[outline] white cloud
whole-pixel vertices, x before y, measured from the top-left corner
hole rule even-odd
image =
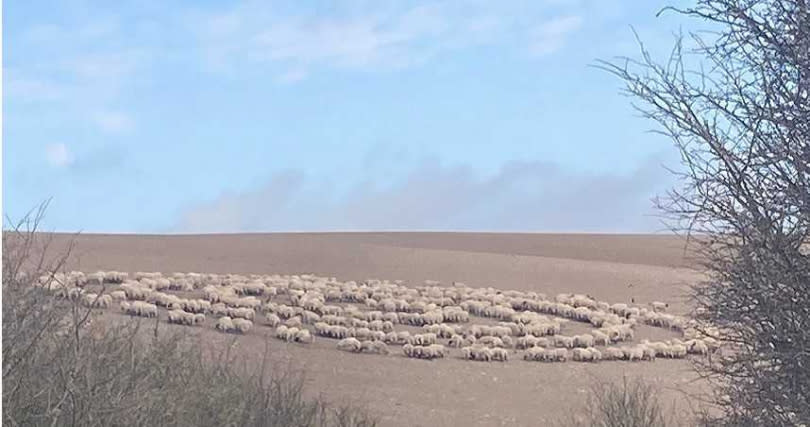
[[[94,114],[93,117],[94,122],[104,131],[111,133],[119,133],[128,131],[134,128],[134,120],[126,114],[121,112],[109,111],[99,111]]]
[[[547,21],[531,31],[532,40],[529,48],[532,53],[536,55],[545,55],[553,53],[562,48],[567,37],[582,26],[582,18],[579,16],[562,16]]]
[[[29,102],[39,100],[45,100],[52,101],[64,97],[65,90],[62,86],[47,81],[18,76],[13,71],[6,69],[4,87],[5,93],[9,98],[25,102]]]
[[[503,44],[520,47],[528,46],[533,53],[544,53],[559,49],[568,34],[581,26],[581,18],[573,14],[574,4],[537,3],[537,7],[528,8],[517,5],[496,5],[486,2],[453,2],[402,7],[403,3],[365,2],[361,8],[335,7],[328,15],[300,12],[293,14],[264,3],[246,3],[222,13],[210,15],[193,24],[200,39],[203,55],[216,69],[236,68],[238,62],[277,64],[286,69],[310,69],[315,66],[360,70],[393,69],[420,64],[445,52],[485,45]],[[560,18],[548,19],[558,13],[564,13]],[[542,21],[538,28],[534,23]]]
[[[55,167],[61,167],[68,166],[73,163],[73,156],[64,143],[55,143],[49,144],[45,147],[45,152],[46,158],[49,164]]]
[[[571,172],[547,162],[509,162],[492,176],[480,176],[470,166],[448,167],[432,162],[425,163],[391,185],[381,185],[373,174],[344,193],[336,195],[329,182],[312,180],[297,172],[279,173],[262,186],[251,191],[223,194],[211,201],[192,206],[183,211],[172,231],[187,232],[227,232],[357,230],[445,230],[538,231],[654,231],[661,227],[652,215],[651,197],[669,186],[671,178],[661,166],[659,157],[650,157],[629,174],[588,174]]]

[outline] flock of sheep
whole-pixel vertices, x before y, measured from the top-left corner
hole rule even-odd
[[[512,358],[541,362],[653,361],[657,358],[684,358],[689,354],[706,355],[719,347],[716,329],[698,331],[688,318],[667,313],[668,304],[656,302],[641,306],[599,301],[587,295],[562,293],[551,299],[540,293],[470,287],[461,283],[445,286],[431,280],[420,286],[407,286],[401,281],[368,280],[359,282],[307,275],[249,275],[217,274],[136,272],[99,271],[87,274],[80,272],[58,273],[41,277],[37,283],[59,297],[75,300],[90,308],[110,309],[116,302],[123,313],[131,316],[160,317],[164,310],[167,322],[190,326],[205,326],[207,318],[215,318],[214,329],[226,333],[246,334],[257,327],[273,328],[272,335],[282,341],[309,344],[315,339],[336,340],[336,349],[349,352],[387,355],[398,353],[410,358],[425,359],[447,358],[454,353],[466,360],[507,362]],[[678,332],[682,337],[663,341],[636,340],[636,331],[641,324]],[[563,334],[567,322],[577,322],[591,328],[587,333],[568,335]],[[401,351],[393,352],[392,346],[401,346]]]

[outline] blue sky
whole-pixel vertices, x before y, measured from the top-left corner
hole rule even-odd
[[[3,211],[14,219],[47,197],[53,197],[44,228],[61,231],[158,233],[323,230],[438,230],[644,232],[662,229],[649,200],[673,184],[663,166],[677,166],[677,155],[667,140],[647,132],[654,125],[637,116],[615,78],[591,66],[597,59],[637,53],[631,24],[656,56],[665,57],[682,22],[676,15],[654,16],[669,1],[574,0],[418,2],[398,1],[287,2],[283,1],[5,1],[3,35]]]

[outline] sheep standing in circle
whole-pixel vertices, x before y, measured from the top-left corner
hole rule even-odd
[[[362,343],[355,338],[351,337],[342,339],[337,343],[337,347],[339,350],[351,352],[357,352],[359,353],[362,349]]]

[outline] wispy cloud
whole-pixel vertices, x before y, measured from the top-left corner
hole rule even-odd
[[[301,173],[289,172],[275,176],[265,185],[253,191],[224,194],[212,201],[188,208],[179,219],[172,231],[191,232],[279,231],[300,230],[415,230],[570,231],[651,231],[659,229],[657,220],[645,214],[652,212],[650,198],[665,188],[669,181],[657,158],[650,158],[636,170],[626,175],[571,173],[554,164],[542,162],[515,162],[506,164],[493,176],[480,176],[467,166],[446,167],[436,163],[425,163],[400,182],[381,188],[371,179],[340,195],[333,194],[328,183],[308,180]]]
[[[540,55],[545,55],[550,54],[562,48],[567,37],[582,26],[582,18],[579,16],[565,16],[552,19],[543,23],[531,31],[531,39],[529,49],[533,54]]]
[[[400,3],[370,2],[355,8],[337,8],[328,16],[318,13],[291,13],[264,3],[244,3],[228,11],[205,16],[195,23],[205,57],[216,67],[228,67],[240,61],[255,63],[276,63],[299,69],[326,67],[360,70],[394,69],[422,63],[445,52],[479,46],[507,42],[511,45],[528,46],[531,51],[551,52],[560,48],[565,37],[580,26],[581,18],[570,14],[557,16],[560,9],[567,10],[576,6],[551,2],[528,9],[517,7],[495,7],[485,2],[472,2],[425,4],[401,8]],[[533,25],[536,21],[546,21],[540,28]]]
[[[23,76],[18,76],[16,70],[5,69],[4,91],[6,96],[10,97],[17,101],[26,102],[41,100],[52,101],[64,97],[65,91],[61,85],[47,81]]]
[[[46,159],[51,166],[58,167],[63,167],[71,165],[74,159],[72,154],[64,143],[54,143],[46,145],[45,152]]]

